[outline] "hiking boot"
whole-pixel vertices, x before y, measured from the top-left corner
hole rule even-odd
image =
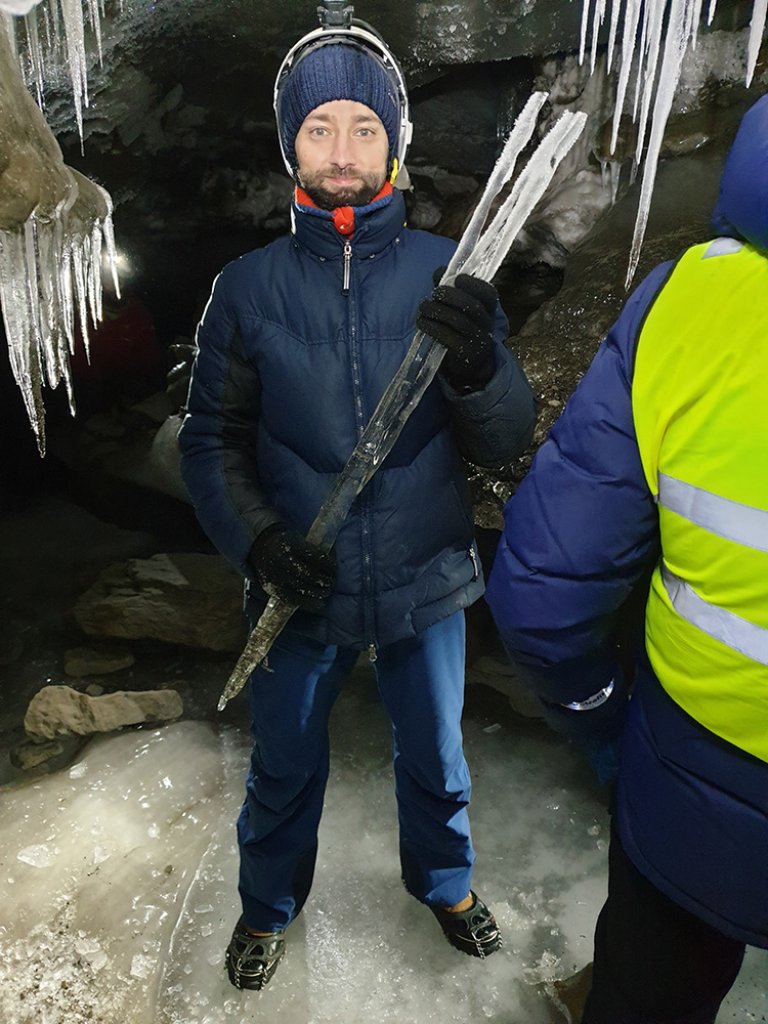
[[[230,982],[238,989],[260,990],[270,981],[285,951],[284,932],[278,931],[269,935],[259,936],[252,935],[246,930],[241,917],[236,926],[225,955],[225,960]]]
[[[484,958],[490,955],[501,947],[502,939],[494,916],[480,898],[472,891],[473,903],[466,911],[452,912],[442,907],[429,907],[437,919],[449,943],[460,951],[475,957]]]

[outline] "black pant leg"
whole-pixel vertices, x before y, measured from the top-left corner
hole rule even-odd
[[[615,830],[611,838],[609,858],[609,895],[598,919],[595,936],[594,968],[592,990],[586,1002],[583,1024],[713,1024],[722,1001],[737,977],[745,951],[745,945],[725,936],[666,897],[636,869],[625,853]]]

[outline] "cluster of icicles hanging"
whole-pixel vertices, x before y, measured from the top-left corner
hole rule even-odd
[[[42,456],[46,446],[42,387],[64,384],[73,416],[76,408],[69,363],[78,336],[89,354],[89,332],[102,316],[102,260],[105,256],[118,294],[111,200],[106,191],[65,165],[61,152],[42,115],[28,108],[30,97],[21,72],[33,82],[39,105],[43,106],[44,68],[47,60],[64,61],[70,70],[76,120],[82,141],[83,107],[87,107],[86,19],[95,37],[97,50],[101,58],[101,18],[104,14],[104,0],[0,0],[0,76],[2,83],[3,122],[0,126],[0,142],[21,167],[29,167],[40,181],[18,181],[18,208],[25,211],[25,220],[15,223],[11,203],[0,226],[0,295],[12,369]],[[17,33],[24,39],[24,67],[20,66]],[[24,201],[32,194],[36,203],[27,216]]]
[[[704,4],[702,0],[612,0],[606,65],[610,74],[616,46],[617,35],[621,24],[620,60],[610,150],[614,152],[632,69],[635,73],[635,88],[631,116],[638,126],[634,171],[643,164],[643,175],[640,198],[626,279],[627,290],[636,272],[647,223],[663,136],[681,74],[683,59],[689,47],[695,49]],[[584,61],[588,40],[591,47],[591,70],[594,71],[599,31],[605,19],[608,0],[583,0],[579,63]],[[746,86],[751,85],[765,28],[768,0],[754,0],[747,53]],[[708,0],[707,25],[712,24],[717,0]],[[650,131],[645,146],[650,115]]]

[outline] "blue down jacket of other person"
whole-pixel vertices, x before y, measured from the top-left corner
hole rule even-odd
[[[616,635],[623,611],[645,583],[659,556],[660,537],[657,508],[643,472],[633,413],[633,382],[638,341],[651,308],[675,268],[669,263],[657,267],[632,294],[505,512],[505,526],[486,595],[510,656],[523,667],[537,694],[553,707],[586,700],[615,680],[620,694],[624,673],[617,657]],[[661,686],[647,658],[641,629],[630,673],[637,677],[623,732],[614,812],[623,847],[637,868],[665,894],[721,932],[743,942],[768,948],[768,763],[712,733],[679,706]],[[717,237],[746,243],[768,260],[768,97],[764,97],[746,114],[725,167],[713,221]],[[734,293],[721,346],[731,359],[739,359],[739,293]],[[600,711],[560,712],[574,735],[581,729],[588,744],[592,714],[605,735],[605,703]],[[721,241],[711,247],[714,253],[732,251],[740,246]],[[681,302],[680,323],[685,322],[686,306]],[[751,401],[765,401],[758,391]],[[768,317],[768,295],[762,313]]]
[[[329,212],[294,205],[294,232],[229,264],[218,278],[198,332],[198,350],[180,442],[183,475],[200,522],[219,551],[247,577],[249,549],[261,531],[279,520],[306,533],[410,345],[419,302],[431,293],[433,272],[452,257],[453,241],[406,228],[403,195],[390,192],[366,207],[357,208],[351,241],[337,231]],[[417,633],[480,597],[484,584],[473,539],[473,521],[463,457],[487,467],[507,463],[530,442],[535,414],[530,388],[512,353],[505,348],[506,320],[499,309],[496,331],[496,372],[483,390],[461,395],[436,378],[412,414],[394,448],[354,504],[334,547],[339,572],[329,602],[319,615],[296,612],[290,627],[327,643],[370,649]],[[254,603],[265,599],[257,583],[248,581]]]

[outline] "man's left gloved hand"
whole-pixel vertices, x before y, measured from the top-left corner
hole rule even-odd
[[[452,286],[436,285],[430,298],[421,302],[416,323],[417,328],[445,347],[447,352],[441,365],[441,371],[452,386],[458,389],[479,390],[489,382],[495,370],[495,358],[493,348],[493,331],[498,303],[498,294],[495,288],[487,282],[466,274],[459,274]],[[434,273],[437,280],[443,275],[444,267]]]

